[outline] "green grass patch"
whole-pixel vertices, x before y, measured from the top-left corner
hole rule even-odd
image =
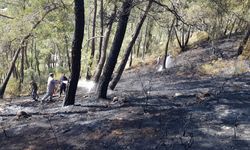
[[[246,60],[239,58],[240,59],[232,60],[223,60],[221,59],[212,61],[208,63],[201,65],[199,69],[201,73],[208,75],[226,75],[224,76],[231,75],[236,75],[244,73],[250,71],[249,62],[250,61]]]

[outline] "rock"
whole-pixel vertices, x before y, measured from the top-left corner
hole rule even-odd
[[[26,118],[30,117],[31,115],[27,113],[24,111],[18,111],[16,115],[17,119]]]
[[[196,98],[198,101],[199,102],[200,102],[211,96],[212,95],[208,92],[204,92],[206,93],[198,93],[196,94]]]
[[[118,97],[115,96],[115,98],[114,96],[112,102],[117,102],[119,100]]]
[[[123,98],[120,100],[124,103],[127,103],[128,102],[127,98]]]
[[[178,92],[176,93],[175,93],[174,97],[184,96],[183,95],[183,94]]]

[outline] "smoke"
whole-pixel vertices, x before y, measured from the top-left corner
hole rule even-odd
[[[170,56],[167,56],[166,60],[165,65],[166,68],[170,68],[174,66],[174,57],[172,55],[168,55]],[[157,71],[160,72],[163,70],[162,65],[159,65],[159,69],[158,67]]]
[[[93,81],[79,80],[78,85],[78,87],[82,88],[86,90],[87,90],[88,93],[92,91],[91,90],[95,87],[96,83]]]

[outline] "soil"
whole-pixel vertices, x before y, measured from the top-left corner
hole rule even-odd
[[[224,149],[229,150],[249,150],[250,144],[250,73],[247,73],[235,76],[210,76],[202,75],[199,71],[199,66],[204,63],[220,57],[224,59],[232,59],[237,53],[237,48],[240,38],[236,36],[231,39],[222,39],[215,43],[216,50],[223,55],[217,55],[211,52],[212,48],[208,42],[200,45],[178,56],[174,67],[168,69],[161,72],[157,72],[157,66],[142,66],[136,69],[127,70],[118,84],[114,91],[108,91],[109,100],[99,99],[94,99],[94,91],[79,87],[76,97],[76,104],[73,106],[62,107],[62,101],[63,97],[54,97],[54,101],[42,103],[38,101],[34,101],[29,97],[23,97],[11,99],[1,99],[0,108],[0,150],[15,150],[24,149],[28,150],[57,149],[68,150],[75,149],[98,150],[104,149],[111,150],[123,149],[142,150],[142,149],[149,150],[153,149],[166,150],[202,150],[220,150]]]

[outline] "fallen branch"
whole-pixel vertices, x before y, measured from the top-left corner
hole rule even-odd
[[[14,19],[14,17],[12,17],[2,14],[0,14],[0,16],[6,18],[10,19]]]
[[[6,138],[7,137],[8,138],[9,137],[6,132],[4,128],[2,127],[3,132]]]
[[[50,127],[52,131],[56,142],[57,148],[58,150],[59,148],[59,144],[58,139],[56,135],[56,134],[51,122],[50,116],[49,115],[48,119],[50,126]]]

